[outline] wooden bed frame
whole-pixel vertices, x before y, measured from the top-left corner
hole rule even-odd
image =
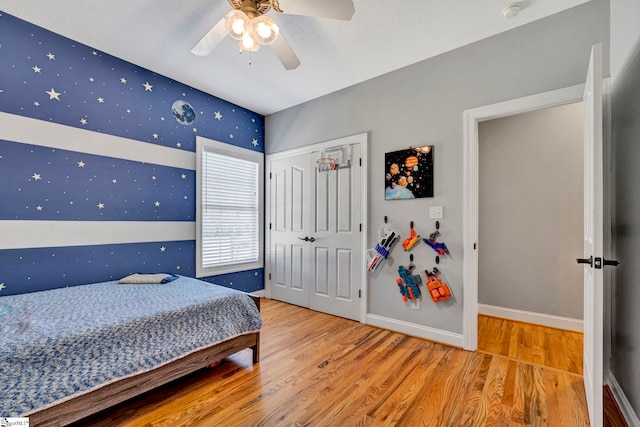
[[[260,341],[260,332],[237,337],[198,351],[150,371],[135,375],[106,385],[82,395],[78,396],[46,409],[28,415],[31,426],[63,426],[79,420],[158,387],[183,376],[208,366],[213,363],[247,348],[251,348],[253,352],[253,363],[259,363]],[[255,303],[260,311],[260,298],[249,294]]]

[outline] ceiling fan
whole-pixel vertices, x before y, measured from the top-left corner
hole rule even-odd
[[[196,56],[206,56],[228,35],[237,40],[241,50],[248,51],[257,51],[261,45],[270,45],[286,70],[295,69],[300,65],[300,61],[280,32],[274,20],[265,15],[270,9],[282,13],[345,20],[350,20],[354,13],[353,0],[228,0],[233,9],[210,29],[191,51]]]

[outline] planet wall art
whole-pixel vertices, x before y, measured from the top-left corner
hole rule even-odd
[[[172,113],[178,123],[186,126],[192,124],[196,118],[196,114],[193,108],[187,101],[183,100],[177,100],[171,105]]]
[[[433,145],[386,153],[385,156],[385,200],[433,197]]]

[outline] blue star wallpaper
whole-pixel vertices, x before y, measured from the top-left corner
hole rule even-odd
[[[0,229],[4,235],[0,242],[0,296],[117,279],[134,272],[163,272],[195,276],[195,235],[196,199],[195,137],[203,137],[264,153],[264,117],[248,110],[54,33],[0,11],[0,204]],[[258,269],[207,278],[203,280],[246,291],[263,290],[263,269]],[[122,224],[134,231],[122,242],[115,241],[110,226]],[[61,221],[78,232],[68,233],[58,226]],[[139,223],[151,224],[152,229],[137,227]],[[46,230],[46,237],[32,230]]]

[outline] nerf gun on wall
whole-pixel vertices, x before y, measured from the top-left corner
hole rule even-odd
[[[404,240],[402,244],[403,248],[407,251],[411,250],[411,249],[415,244],[419,242],[420,236],[417,236],[415,231],[413,227],[413,222],[411,222],[410,233],[410,237]]]
[[[411,271],[412,267],[408,269],[403,266],[398,266],[398,272],[400,277],[396,279],[403,301],[406,302],[409,300],[415,300],[419,298],[421,294],[420,290],[418,285],[422,283],[422,278],[418,275],[411,275]]]
[[[452,295],[450,290],[447,284],[441,281],[438,275],[440,273],[438,269],[434,267],[433,272],[429,272],[429,270],[425,270],[428,282],[427,287],[430,295],[434,303],[445,301],[449,299]]]
[[[435,232],[431,233],[428,239],[424,239],[422,240],[439,254],[437,255],[443,255],[450,254],[449,250],[444,242],[436,242],[437,237],[441,234],[436,230]]]
[[[383,224],[378,231],[378,243],[374,249],[367,249],[367,259],[368,271],[373,271],[377,269],[388,256],[392,245],[399,237],[395,230],[390,230]]]

